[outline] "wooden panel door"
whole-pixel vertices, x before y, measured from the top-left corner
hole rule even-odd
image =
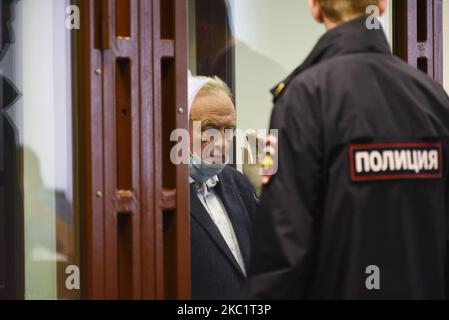
[[[394,26],[394,52],[405,61],[421,70],[437,81],[442,83],[443,79],[443,5],[442,0],[393,0]]]
[[[80,0],[82,23],[81,29],[82,103],[84,183],[84,251],[83,258],[85,297],[99,299],[186,299],[190,297],[189,208],[188,166],[172,166],[169,156],[171,147],[170,132],[177,128],[187,128],[187,4],[185,0]]]

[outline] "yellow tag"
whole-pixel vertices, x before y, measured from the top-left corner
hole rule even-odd
[[[279,94],[281,94],[285,87],[285,83],[283,82],[281,83],[280,83],[277,87],[275,91],[275,97],[279,96]]]

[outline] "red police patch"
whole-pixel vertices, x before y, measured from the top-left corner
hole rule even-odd
[[[350,177],[353,182],[383,180],[416,179],[441,179],[443,176],[443,149],[441,143],[385,143],[383,144],[369,144],[349,145],[349,152]]]

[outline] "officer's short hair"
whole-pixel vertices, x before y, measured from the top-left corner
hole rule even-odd
[[[317,0],[325,16],[335,22],[345,21],[344,20],[349,17],[355,17],[365,15],[367,7],[371,5],[378,5],[380,0]]]
[[[201,78],[207,79],[207,82],[200,91],[199,94],[213,92],[222,92],[226,94],[229,98],[233,99],[231,90],[229,87],[223,80],[216,76],[212,77],[198,77]]]

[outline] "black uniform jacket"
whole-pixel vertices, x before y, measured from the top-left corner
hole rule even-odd
[[[278,171],[264,190],[256,223],[255,236],[249,281],[244,291],[246,297],[276,299],[442,299],[446,297],[448,232],[448,203],[449,99],[442,87],[422,72],[393,57],[382,29],[368,30],[363,19],[356,19],[332,30],[323,36],[307,60],[273,92],[277,95],[270,128],[279,129]]]
[[[192,298],[203,300],[228,299],[236,299],[240,297],[242,287],[246,280],[246,276],[242,271],[219,230],[199,199],[193,183],[191,189],[191,264]],[[222,202],[233,226],[246,269],[249,265],[253,221],[257,210],[257,205],[253,187],[243,175],[230,167],[226,167],[224,171],[218,175],[219,181],[214,190]]]

